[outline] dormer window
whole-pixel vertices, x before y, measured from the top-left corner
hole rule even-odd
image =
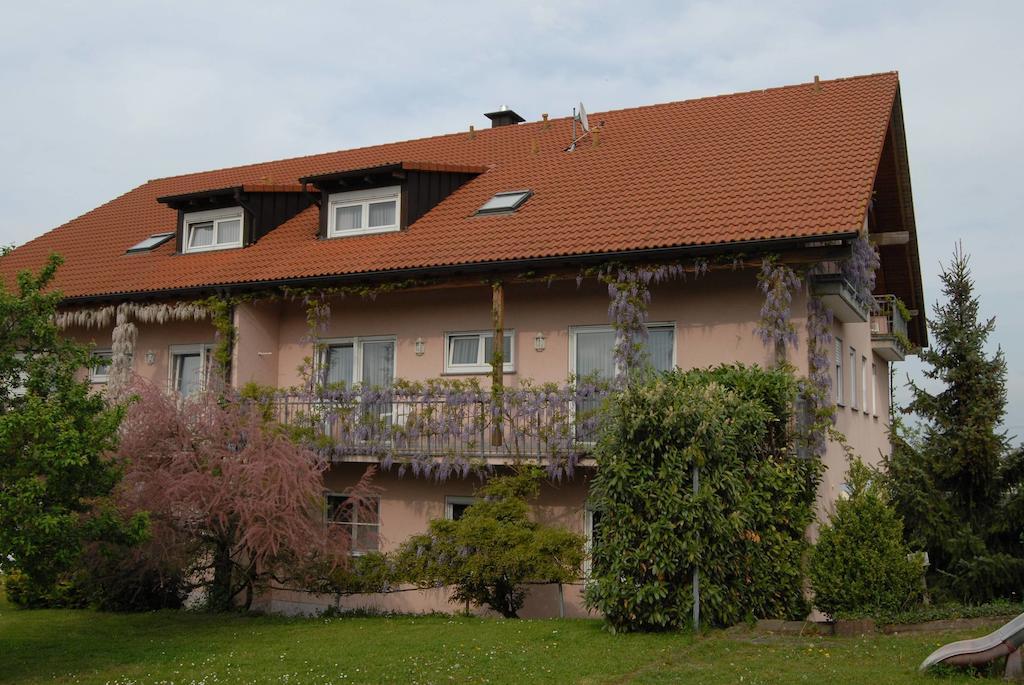
[[[329,196],[328,205],[328,237],[337,237],[395,231],[399,230],[400,204],[400,185],[364,190],[334,193]]]
[[[184,214],[183,223],[184,230],[183,241],[184,252],[197,252],[242,247],[243,210],[239,207],[228,208],[188,213]]]

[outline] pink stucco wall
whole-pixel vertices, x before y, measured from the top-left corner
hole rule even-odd
[[[396,376],[417,381],[444,375],[444,333],[491,329],[491,289],[483,284],[389,293],[372,300],[352,297],[334,300],[323,338],[394,336],[396,340]],[[757,338],[756,326],[763,297],[756,288],[755,275],[751,271],[717,272],[703,278],[654,286],[649,311],[650,322],[675,324],[675,363],[684,369],[728,362],[768,365],[773,362],[772,352]],[[607,288],[590,280],[578,288],[573,279],[552,282],[516,283],[505,287],[505,328],[515,331],[514,372],[505,374],[505,383],[564,381],[570,373],[570,331],[573,326],[609,324]],[[286,387],[300,384],[299,368],[312,351],[304,308],[298,301],[282,300],[239,304],[233,316],[238,335],[232,361],[232,381],[237,387],[249,382]],[[442,484],[383,472],[376,479],[382,490],[381,511],[382,549],[392,549],[413,534],[425,531],[429,519],[444,516],[445,495],[472,495],[475,481],[453,480]],[[849,386],[849,347],[876,364],[877,407],[854,410],[848,400],[836,410],[836,426],[856,454],[873,464],[888,452],[888,364],[872,354],[868,323],[835,325],[834,333],[843,340],[847,393]],[[208,322],[160,324],[140,324],[134,364],[135,372],[163,386],[168,380],[170,345],[214,343],[214,329]],[[582,533],[589,471],[583,468],[569,482],[547,485],[534,510],[538,518]],[[430,591],[343,599],[343,606],[359,605],[399,611],[452,610],[443,591]],[[846,456],[840,444],[830,442],[824,461],[827,468],[819,490],[818,515],[827,516],[845,481]],[[278,589],[261,600],[271,609],[293,612],[313,610],[333,600]],[[802,291],[795,296],[792,311],[800,342],[788,356],[801,375],[807,372],[806,297]],[[556,615],[557,589],[539,586],[531,592],[524,615]],[[354,484],[366,465],[336,464],[327,475],[327,487],[340,492]],[[567,615],[585,615],[578,586],[564,588]],[[109,348],[110,331],[73,330],[70,335]],[[540,332],[545,338],[545,350],[534,350],[534,337]],[[414,352],[417,338],[425,343],[422,356]],[[149,350],[156,356],[153,365],[144,361]],[[481,383],[489,385],[489,374],[478,374]]]

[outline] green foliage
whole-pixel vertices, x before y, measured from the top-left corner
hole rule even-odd
[[[77,561],[85,541],[136,534],[141,530],[137,521],[127,525],[110,507],[96,506],[108,498],[120,477],[120,467],[105,456],[115,447],[122,409],[108,404],[102,395],[93,392],[80,371],[91,363],[89,349],[61,336],[53,320],[61,294],[48,289],[61,260],[54,255],[38,275],[23,272],[18,276],[16,293],[0,286],[0,516],[0,559],[9,559],[42,597],[62,579]]]
[[[544,474],[540,469],[529,467],[508,476],[494,477],[478,491],[479,500],[469,507],[458,521],[440,519],[431,521],[428,533],[409,538],[396,553],[397,577],[425,588],[447,585],[454,587],[450,600],[490,607],[508,618],[515,618],[525,598],[525,584],[529,582],[570,582],[578,577],[583,558],[583,538],[570,532],[531,521],[528,516],[527,500],[537,496]]]
[[[996,320],[980,320],[980,302],[975,295],[968,258],[958,246],[951,263],[941,274],[945,302],[937,303],[929,323],[933,346],[920,352],[926,378],[942,388],[936,392],[912,383],[912,401],[906,410],[922,420],[921,430],[913,431],[898,423],[893,428],[893,451],[887,463],[896,509],[906,522],[908,540],[926,550],[931,560],[929,586],[939,597],[951,597],[963,601],[977,602],[1024,593],[1024,449],[1013,447],[1001,425],[1005,414],[1007,366],[1001,349],[990,355],[986,350]]]
[[[623,391],[610,406],[606,429],[595,451],[599,466],[590,494],[600,523],[593,553],[592,581],[587,589],[587,604],[603,612],[613,630],[670,630],[690,625],[692,606],[691,581],[695,565],[700,571],[702,616],[710,625],[725,625],[763,617],[803,617],[807,608],[802,589],[804,552],[808,549],[804,531],[813,519],[813,505],[821,468],[817,460],[794,459],[788,432],[797,385],[790,370],[727,365],[711,369],[666,373]],[[694,495],[692,473],[699,469],[699,491]]]
[[[941,620],[979,618],[993,618],[1012,617],[1024,613],[1024,603],[1001,600],[976,605],[953,603],[919,605],[903,611],[890,611],[877,609],[870,612],[839,612],[838,619],[852,619],[869,617],[874,619],[878,625],[904,625]]]
[[[80,586],[70,578],[64,577],[57,581],[40,584],[17,569],[11,569],[5,576],[4,585],[7,599],[12,603],[22,608],[81,608],[87,606],[87,599]]]
[[[861,461],[851,461],[848,480],[851,491],[848,498],[838,500],[829,523],[822,525],[810,562],[809,575],[815,594],[815,605],[823,612],[833,617],[844,614],[905,611],[921,601],[924,586],[922,555],[913,555],[903,539],[903,523],[890,504],[879,478]]]

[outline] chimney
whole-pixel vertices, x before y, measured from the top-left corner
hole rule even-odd
[[[514,111],[509,109],[506,105],[502,105],[497,111],[487,113],[484,115],[492,121],[492,128],[509,125],[514,125],[526,120]]]

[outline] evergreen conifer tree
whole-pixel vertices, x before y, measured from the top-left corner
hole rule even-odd
[[[941,272],[944,302],[936,303],[929,325],[932,346],[920,352],[925,377],[941,385],[936,391],[911,381],[912,400],[906,410],[922,420],[918,434],[894,424],[894,449],[888,465],[897,507],[907,523],[909,541],[926,547],[937,579],[962,599],[984,599],[1021,592],[1024,581],[1024,525],[1019,493],[1024,480],[1020,450],[1013,448],[1001,424],[1005,413],[1007,365],[1001,348],[989,354],[985,348],[995,328],[995,317],[982,319],[967,256],[958,244],[950,265]]]

